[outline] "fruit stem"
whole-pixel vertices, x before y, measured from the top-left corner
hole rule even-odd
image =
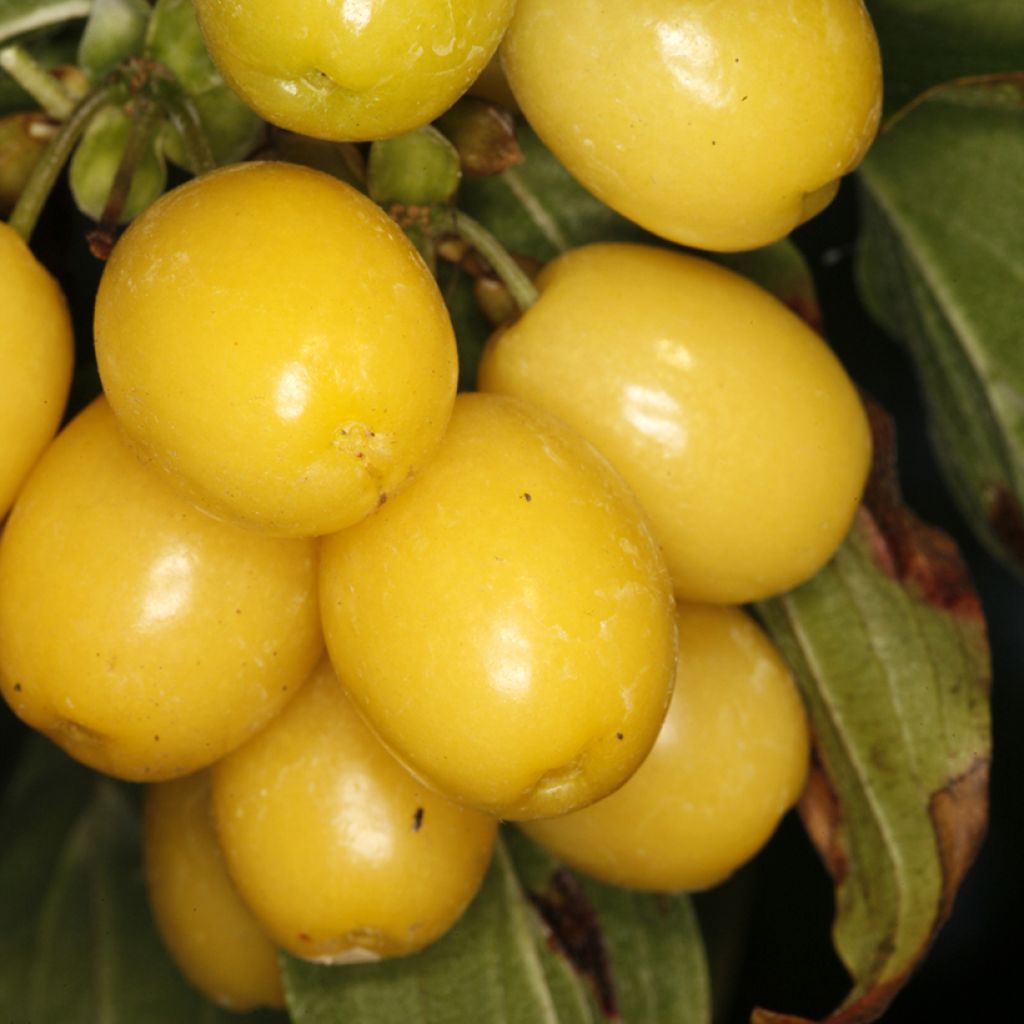
[[[10,217],[8,223],[25,241],[29,241],[42,210],[71,152],[92,119],[113,97],[118,86],[117,81],[109,81],[99,86],[86,95],[72,110],[57,133],[46,147],[28,180]]]
[[[216,168],[217,164],[194,101],[175,82],[159,74],[153,74],[149,83],[151,93],[161,107],[181,138],[193,172],[197,177]]]
[[[461,211],[456,210],[454,215],[456,232],[466,242],[473,246],[490,265],[509,291],[521,312],[528,310],[538,299],[539,293],[532,281],[497,238],[478,222]]]
[[[11,44],[0,49],[0,67],[10,75],[39,105],[53,120],[62,121],[69,116],[74,108],[74,102],[57,79],[45,68],[35,60],[23,46],[16,44]]]
[[[96,228],[88,234],[89,247],[94,256],[100,259],[107,259],[113,247],[116,232],[126,206],[136,171],[145,155],[146,149],[162,114],[161,107],[147,96],[141,94],[136,97],[131,114],[131,126],[127,141],[105,205]]]

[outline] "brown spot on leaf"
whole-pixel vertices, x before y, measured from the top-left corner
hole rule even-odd
[[[843,882],[849,872],[849,860],[847,852],[840,843],[838,835],[842,819],[841,809],[833,789],[819,761],[815,757],[810,769],[807,782],[798,806],[800,815],[809,836],[823,860],[830,875],[837,886]]]
[[[619,1019],[619,1013],[614,985],[604,940],[592,906],[577,878],[565,869],[559,869],[552,875],[550,889],[545,893],[528,892],[528,896],[552,932],[553,948],[565,955],[572,965],[593,987],[603,1014],[608,1019]]]
[[[853,1002],[836,1009],[833,1013],[821,1020],[819,1024],[868,1024],[880,1018],[906,981],[908,975],[905,973],[874,986]],[[777,1013],[761,1009],[755,1009],[751,1017],[751,1024],[815,1024],[808,1019],[795,1015]]]
[[[1004,488],[1000,488],[991,504],[988,515],[990,525],[1003,544],[1018,562],[1024,564],[1024,510],[1016,496]]]
[[[981,606],[964,562],[953,540],[943,532],[924,523],[902,502],[896,467],[896,438],[893,420],[880,405],[868,399],[866,405],[873,435],[874,458],[864,497],[861,525],[867,530],[876,562],[884,573],[900,582],[927,603],[961,618],[983,623]]]
[[[932,796],[929,806],[929,813],[936,833],[942,867],[942,903],[936,928],[949,916],[956,893],[983,840],[987,827],[989,767],[988,758],[978,757],[968,770]]]

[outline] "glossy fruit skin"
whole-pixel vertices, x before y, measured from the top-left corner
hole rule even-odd
[[[88,766],[129,780],[154,781],[183,775],[208,765],[245,741],[279,712],[302,683],[323,649],[315,598],[316,563],[314,541],[269,537],[214,520],[187,503],[158,475],[137,461],[121,439],[110,406],[100,397],[66,427],[45,453],[23,488],[0,541],[0,691],[15,713]]]
[[[623,474],[646,511],[667,558],[677,596],[690,601],[740,604],[784,591],[810,577],[830,558],[850,527],[869,468],[871,445],[867,417],[855,388],[823,340],[771,294],[737,274],[698,257],[637,245],[594,245],[569,252],[546,267],[539,279],[541,298],[520,320],[490,339],[479,368],[480,390],[513,394],[546,407],[593,442]]]
[[[340,678],[385,743],[416,773],[452,798],[510,820],[562,813],[610,793],[635,770],[653,743],[669,700],[676,648],[670,588],[663,560],[635,500],[622,480],[590,446],[552,417],[512,398],[462,393],[439,452],[409,488],[356,528],[323,539],[321,553],[321,610],[329,653]]]
[[[135,221],[119,241],[101,279],[96,306],[96,351],[105,392],[140,455],[165,469],[197,504],[218,516],[280,534],[304,537],[340,529],[367,515],[431,454],[447,424],[456,387],[457,357],[451,322],[435,281],[408,240],[379,207],[336,178],[302,167],[279,163],[254,163],[221,169],[170,191]]]
[[[606,799],[565,817],[526,823],[521,827],[533,838],[571,866],[611,884],[645,890],[694,890],[716,885],[753,856],[767,842],[785,811],[793,805],[803,789],[809,762],[809,736],[804,710],[791,675],[769,639],[742,610],[729,607],[688,605],[678,608],[681,657],[673,697],[662,731],[648,759],[623,787]]]
[[[143,852],[148,895],[158,929],[171,956],[187,979],[214,1003],[241,1012],[259,1007],[284,1007],[284,998],[276,949],[259,926],[230,880],[213,824],[210,805],[208,772],[199,772],[184,778],[148,786],[145,801]]]
[[[580,0],[520,0],[501,52],[508,79],[520,107],[538,134],[583,185],[613,208],[654,233],[688,246],[721,251],[754,248],[777,240],[829,204],[841,178],[859,163],[876,133],[881,107],[881,66],[875,30],[861,0]]]
[[[347,0],[340,5],[329,0],[247,0],[245,5],[225,0],[196,0],[195,6],[210,54],[229,83],[265,120],[297,132],[326,139],[360,141],[389,137],[423,126],[447,109],[470,85],[494,53],[512,15],[515,0]]]
[[[0,307],[3,311],[3,327],[0,331],[0,454],[0,521],[6,515],[25,477],[58,428],[65,407],[73,365],[73,335],[67,304],[59,287],[16,232],[0,220]]]
[[[345,963],[408,955],[428,945],[454,924],[477,891],[488,866],[497,830],[496,820],[450,802],[417,782],[386,750],[360,717],[325,658],[288,709],[258,736],[213,769],[213,810],[230,874],[259,921],[277,943],[298,957],[324,962]]]

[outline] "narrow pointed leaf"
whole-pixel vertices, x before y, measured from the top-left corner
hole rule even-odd
[[[468,1020],[503,1021],[513,1024],[591,1024],[610,1019],[635,1024],[671,1021],[675,1024],[706,1024],[710,1018],[706,967],[700,938],[688,899],[635,895],[576,879],[517,833],[508,833],[498,844],[493,865],[476,900],[456,927],[432,947],[413,957],[375,964],[326,967],[283,957],[285,983],[293,1024],[461,1024]],[[568,920],[586,930],[589,948],[601,952],[589,963],[565,939]]]
[[[93,1024],[97,1021],[156,1024],[181,1024],[186,1021],[222,1024],[241,1019],[254,1024],[283,1024],[281,1014],[258,1014],[243,1018],[218,1010],[188,987],[168,958],[151,921],[141,869],[138,817],[130,789],[78,766],[44,740],[31,740],[0,804],[0,922],[0,1000],[5,1024]]]
[[[95,0],[79,45],[78,64],[94,82],[112,70],[123,60],[141,51],[150,11],[146,0]]]
[[[876,27],[882,49],[887,109],[893,112],[930,87],[961,77],[1024,70],[1024,5],[1013,0],[972,0],[952,3],[947,0],[867,0],[867,6]]]
[[[871,313],[910,350],[925,393],[936,450],[951,490],[981,539],[1009,564],[1024,573],[1024,320],[1024,77],[1020,82],[943,88],[902,118],[878,141],[863,165],[864,229],[856,256],[860,287]]]
[[[763,619],[794,671],[811,716],[817,763],[800,808],[806,824],[832,875],[836,886],[835,947],[854,981],[848,999],[827,1019],[832,1024],[857,1024],[877,1019],[926,952],[949,913],[959,885],[981,842],[986,822],[989,755],[989,661],[981,610],[956,549],[946,536],[920,523],[901,503],[895,486],[894,446],[888,421],[876,415],[876,466],[865,507],[848,540],[828,567],[803,587],[759,606]],[[758,1011],[757,1022],[795,1022],[798,1018]]]

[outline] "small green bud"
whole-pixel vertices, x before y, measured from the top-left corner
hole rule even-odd
[[[430,206],[447,202],[455,193],[461,177],[459,156],[452,144],[433,127],[429,126],[388,140],[376,141],[371,145],[368,164],[368,186],[370,196],[381,205]]]

